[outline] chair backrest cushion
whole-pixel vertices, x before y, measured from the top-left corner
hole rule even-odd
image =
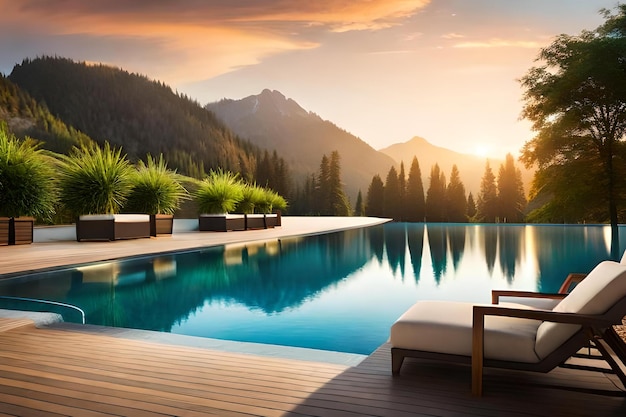
[[[599,264],[574,288],[570,294],[554,307],[553,311],[557,312],[600,315],[605,313],[626,295],[626,264],[609,261],[604,261]],[[555,323],[551,322],[543,322],[538,329],[535,349],[538,357],[543,358],[556,349],[580,329],[580,326]]]

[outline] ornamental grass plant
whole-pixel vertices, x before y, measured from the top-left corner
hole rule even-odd
[[[285,210],[288,205],[286,200],[276,192],[270,189],[263,189],[263,197],[261,201],[257,204],[258,209],[263,213],[272,213],[273,210]]]
[[[119,213],[132,189],[133,167],[122,152],[121,148],[112,148],[107,141],[101,149],[98,145],[83,146],[72,150],[69,156],[61,156],[60,173],[59,179],[62,203],[73,215],[78,216],[86,214],[114,214]]]
[[[255,184],[242,184],[242,200],[238,204],[236,210],[239,213],[250,214],[254,213],[255,207],[263,202],[264,196],[264,189],[260,187]]]
[[[200,213],[213,214],[225,214],[234,210],[239,202],[243,200],[243,185],[240,181],[237,174],[219,169],[210,171],[207,178],[201,181],[197,189],[194,194],[194,198],[198,205],[198,209]]]
[[[5,216],[11,218],[22,216],[31,216],[44,221],[50,220],[55,211],[55,207],[57,199],[57,188],[54,180],[55,172],[52,157],[46,156],[35,141],[29,138],[20,140],[10,133],[6,124],[0,124],[0,216]]]
[[[173,214],[180,206],[181,202],[188,198],[189,194],[181,182],[182,176],[176,173],[176,171],[168,169],[166,162],[161,154],[157,160],[148,154],[146,161],[139,161],[136,172],[132,175],[131,180],[133,187],[128,196],[127,201],[124,207],[124,211],[135,213],[158,214]]]

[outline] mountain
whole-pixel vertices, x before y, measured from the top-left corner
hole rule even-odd
[[[413,157],[417,157],[420,166],[425,192],[428,188],[431,168],[437,163],[448,181],[451,172],[452,166],[456,164],[467,193],[471,192],[476,200],[480,190],[480,184],[485,171],[487,161],[497,179],[500,165],[504,163],[504,159],[485,158],[473,155],[460,153],[444,148],[433,145],[421,137],[415,137],[408,141],[392,145],[379,151],[394,159],[398,164],[403,161],[407,172],[410,167]],[[527,170],[521,163],[516,163],[516,167],[521,170],[525,193],[528,193],[534,171]]]
[[[249,140],[256,145],[270,151],[276,150],[289,164],[295,177],[300,180],[306,176],[318,172],[323,155],[329,156],[335,150],[339,152],[341,159],[341,172],[346,191],[354,204],[359,189],[365,195],[374,174],[380,174],[383,178],[392,166],[396,165],[392,158],[377,151],[360,139],[315,114],[304,109],[293,100],[287,98],[279,92],[266,89],[258,95],[254,95],[238,100],[224,99],[218,102],[206,104],[206,108],[212,111],[231,129],[238,135]]]
[[[28,136],[41,142],[43,148],[56,152],[65,153],[75,146],[92,142],[88,136],[70,126],[69,127],[61,120],[51,114],[46,107],[41,105],[27,93],[22,90],[8,79],[0,74],[0,121],[6,123],[10,131],[19,137]]]
[[[99,143],[106,141],[116,146],[121,146],[130,159],[135,160],[144,157],[147,152],[156,155],[163,153],[169,165],[183,174],[199,177],[210,168],[219,167],[241,173],[245,176],[254,175],[255,159],[259,149],[240,139],[210,112],[189,98],[175,93],[165,84],[150,80],[146,77],[103,65],[88,65],[63,58],[44,57],[25,61],[14,67],[8,79],[40,103],[45,103],[50,112],[66,123],[83,132]]]

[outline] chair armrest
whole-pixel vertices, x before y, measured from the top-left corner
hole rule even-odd
[[[482,381],[484,357],[484,328],[485,316],[489,315],[539,320],[561,323],[576,324],[588,327],[608,327],[612,325],[611,321],[604,318],[602,316],[555,312],[550,310],[533,310],[494,306],[480,306],[478,305],[473,307],[472,344],[472,356],[471,360],[472,368],[472,394],[476,396],[482,396]]]
[[[540,293],[527,291],[507,290],[492,290],[492,304],[499,304],[499,297],[513,297],[532,298],[555,299],[561,299],[565,298],[568,294],[554,293]]]
[[[569,293],[570,289],[571,286],[580,282],[585,278],[586,278],[587,274],[581,273],[570,273],[566,278],[565,280],[561,286],[558,292],[564,294]]]

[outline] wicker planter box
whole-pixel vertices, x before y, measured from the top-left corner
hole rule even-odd
[[[161,235],[171,235],[173,228],[173,220],[174,216],[167,214],[151,214],[150,217],[150,235],[154,237]]]
[[[199,217],[199,231],[219,231],[226,232],[224,231],[245,230],[246,227],[244,215],[234,214],[201,214]]]
[[[150,216],[146,214],[116,214],[114,215],[86,215],[80,216],[76,224],[76,229],[77,241],[90,240],[101,240],[110,241],[122,239],[150,238]]]

